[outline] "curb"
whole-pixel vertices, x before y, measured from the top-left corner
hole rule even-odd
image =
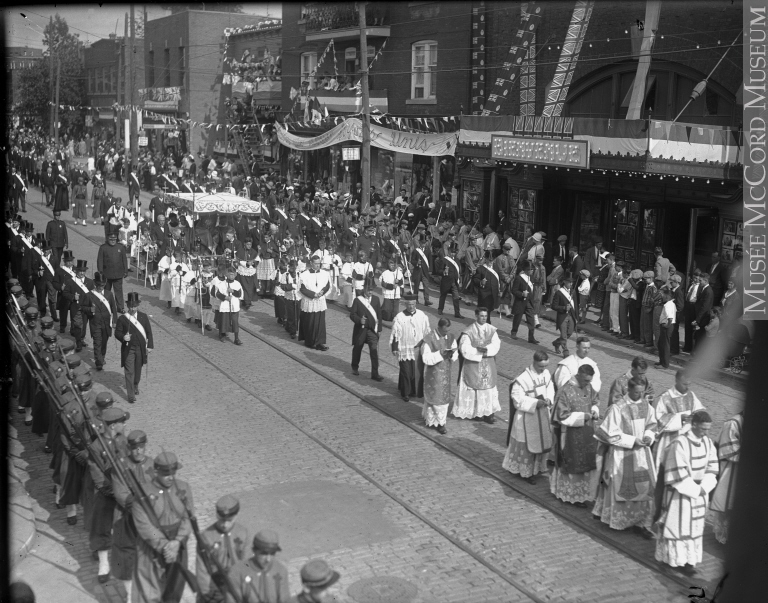
[[[33,501],[25,489],[23,481],[24,471],[17,466],[19,459],[18,452],[21,446],[17,438],[17,431],[10,426],[9,435],[9,457],[8,461],[9,497],[8,505],[10,526],[9,533],[11,548],[11,565],[19,564],[29,553],[32,549],[36,539],[36,522],[33,507]]]

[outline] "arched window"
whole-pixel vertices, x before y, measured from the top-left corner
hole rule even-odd
[[[625,62],[611,65],[588,74],[572,84],[564,112],[564,116],[621,119],[626,118],[636,71],[637,62]],[[705,75],[691,68],[678,64],[660,60],[655,60],[646,79],[645,93],[642,105],[641,118],[646,119],[673,120],[688,102],[691,92],[698,82],[704,79]],[[705,92],[686,108],[679,121],[724,126],[733,125],[736,114],[735,96],[721,85],[710,79]]]
[[[412,44],[412,72],[411,99],[436,99],[437,41],[426,40]]]

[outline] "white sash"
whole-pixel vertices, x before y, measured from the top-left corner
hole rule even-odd
[[[563,288],[560,288],[559,290],[567,300],[572,308],[575,308],[575,306],[572,298],[567,290]]]
[[[59,178],[63,180],[63,183],[68,184],[68,181],[66,177],[60,174],[59,173],[58,178]]]
[[[279,208],[275,208],[275,211],[278,212],[280,216],[284,219],[288,219],[287,216],[283,210]]]
[[[91,292],[96,296],[98,300],[102,302],[106,308],[109,314],[109,323],[111,327],[112,321],[112,313],[110,305],[106,298],[100,293],[96,289]]]
[[[18,231],[12,227],[10,227],[13,237],[14,236],[18,235]]]
[[[55,275],[55,272],[52,266],[48,260],[39,249],[36,248],[36,250],[39,254],[41,259],[45,265],[52,275]]]
[[[316,222],[318,226],[322,227],[322,223],[318,218],[313,216],[312,221]]]
[[[361,302],[370,312],[374,318],[374,332],[378,332],[378,318],[377,314],[370,303],[363,294],[357,297]]]
[[[457,273],[457,276],[460,276],[460,269],[458,265],[453,259],[446,256],[444,259],[451,262],[456,269]]]
[[[23,243],[25,243],[28,248],[32,250],[33,246],[30,241],[25,237],[27,236],[22,236],[21,239]]]
[[[497,284],[500,284],[500,279],[498,275],[493,268],[490,265],[485,267],[487,271],[488,271],[496,278],[497,282]]]
[[[78,285],[83,292],[87,295],[89,291],[85,285],[84,282],[82,282],[76,277],[72,279],[74,283]]]
[[[23,189],[24,192],[28,192],[26,191],[28,190],[23,180],[19,174],[18,173],[14,175],[16,176],[16,177],[22,185]]]
[[[421,248],[416,248],[417,251],[421,257],[424,263],[423,269],[428,269],[429,265],[428,259]]]
[[[394,240],[395,239],[390,239],[390,243],[392,244],[396,251],[398,255],[401,253],[400,247],[398,245]]]
[[[140,334],[144,339],[144,345],[147,346],[147,337],[146,332],[143,327],[137,319],[137,318],[130,314],[131,313],[126,312],[123,316],[124,316],[130,321],[132,325],[136,327]]]

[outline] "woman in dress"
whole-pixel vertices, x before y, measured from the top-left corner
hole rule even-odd
[[[54,212],[59,211],[69,211],[69,185],[68,180],[64,175],[60,162],[58,166],[59,171],[55,179],[56,189],[54,203]]]
[[[93,189],[91,199],[92,217],[94,225],[100,222],[101,218],[101,205],[105,192],[105,185],[100,170],[97,170],[92,180]]]

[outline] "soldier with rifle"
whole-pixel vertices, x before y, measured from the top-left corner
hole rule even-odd
[[[290,598],[287,568],[274,557],[280,550],[278,535],[273,530],[262,530],[254,537],[252,545],[253,557],[240,562],[231,570],[229,576],[236,594],[229,594],[226,599],[227,603],[286,603]]]

